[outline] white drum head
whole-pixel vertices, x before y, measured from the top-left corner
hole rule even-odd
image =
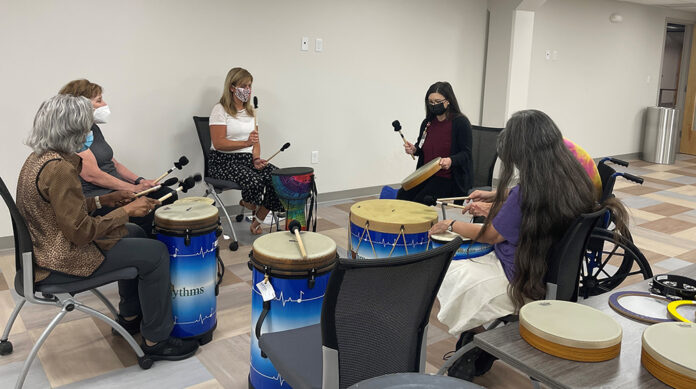
[[[519,317],[521,325],[537,336],[559,345],[589,349],[599,349],[613,346],[621,342],[622,334],[622,328],[615,320],[606,314],[594,308],[576,303],[556,300],[542,300],[529,303],[521,308]]]
[[[252,246],[254,258],[259,262],[271,266],[279,264],[294,266],[298,268],[310,268],[319,263],[335,260],[336,252],[336,243],[330,238],[320,234],[306,231],[300,232],[300,235],[307,253],[307,260],[303,260],[295,235],[288,231],[280,231],[261,236],[255,240]]]
[[[169,229],[185,228],[194,229],[216,224],[219,219],[218,213],[218,209],[214,206],[199,202],[190,202],[176,203],[160,207],[155,212],[155,225],[161,227]]]
[[[472,239],[464,237],[454,232],[446,231],[445,232],[438,234],[433,234],[431,235],[431,239],[435,241],[445,243],[450,242],[456,238],[457,237],[461,238],[464,241],[469,241]]]
[[[692,323],[672,322],[660,323],[649,326],[643,333],[642,342],[643,351],[649,354],[656,361],[661,365],[685,376],[696,379],[696,325]]]

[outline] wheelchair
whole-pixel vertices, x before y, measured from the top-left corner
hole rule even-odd
[[[634,244],[630,233],[624,236],[615,231],[612,214],[609,211],[593,230],[587,248],[580,274],[580,295],[584,298],[608,292],[620,285],[627,277],[639,274],[645,279],[652,278],[653,274],[649,263],[642,253]],[[628,173],[618,172],[606,162],[622,166],[627,168],[628,162],[613,158],[602,158],[597,166],[602,181],[602,190],[601,203],[614,196],[613,189],[617,176],[642,185],[644,179]]]

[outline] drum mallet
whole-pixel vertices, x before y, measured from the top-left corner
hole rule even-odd
[[[253,97],[254,115],[254,127],[258,132],[258,127],[256,110],[258,109],[258,100],[257,96],[255,96]]]
[[[394,127],[394,131],[399,133],[405,145],[407,145],[407,142],[404,136],[401,131],[401,126],[399,121],[397,120],[396,120],[392,122],[392,126]],[[411,156],[414,161],[415,159],[415,158],[412,154]]]
[[[303,259],[307,259],[307,254],[302,240],[300,235],[301,225],[299,221],[295,220],[292,220],[288,226],[290,232],[294,233],[298,243],[301,254]]]
[[[279,150],[275,153],[269,158],[266,161],[268,162],[274,157],[281,152],[282,152],[288,148],[290,147],[290,142],[286,142],[281,148],[280,150]]]
[[[424,196],[423,200],[423,204],[433,206],[439,204],[446,206],[463,209],[467,208],[466,207],[466,206],[454,204],[442,201],[438,199],[436,199],[432,196]]]
[[[179,182],[179,180],[175,177],[173,177],[166,180],[161,184],[152,187],[135,194],[134,197],[139,197],[146,194],[159,190],[161,187],[166,186],[170,186],[175,184]]]
[[[185,193],[190,189],[194,187],[196,182],[202,181],[202,177],[200,174],[196,174],[187,178],[182,182],[180,186],[176,188],[175,192],[182,191]],[[165,195],[158,199],[158,201],[162,202],[173,196],[174,192],[172,192]]]
[[[175,168],[179,170],[182,170],[183,166],[188,165],[189,161],[186,156],[181,156],[177,162],[174,162],[174,166],[166,171],[166,172],[156,179],[154,182],[156,184],[165,177],[172,172]]]

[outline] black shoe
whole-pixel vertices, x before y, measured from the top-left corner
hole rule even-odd
[[[129,334],[134,335],[140,332],[141,317],[139,314],[136,318],[129,321],[119,314],[116,319],[117,323],[123,327]],[[112,329],[112,334],[120,336],[120,333],[113,328]]]
[[[169,360],[174,361],[186,359],[194,355],[199,345],[198,340],[186,340],[170,337],[166,340],[158,343],[152,346],[148,346],[144,341],[141,347],[146,355],[153,360]]]
[[[474,376],[479,376],[483,375],[489,371],[492,367],[494,361],[498,359],[498,358],[485,351],[481,350],[481,353],[478,357],[475,362]]]

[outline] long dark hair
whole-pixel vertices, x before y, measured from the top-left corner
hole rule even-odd
[[[438,81],[430,86],[426,93],[424,100],[425,101],[426,121],[432,121],[436,116],[430,112],[428,100],[429,95],[433,93],[440,93],[449,103],[446,113],[449,120],[463,115],[460,109],[452,87],[449,82]]]
[[[539,110],[526,110],[515,113],[508,121],[505,128],[499,135],[497,145],[502,167],[495,198],[489,215],[481,231],[481,235],[499,212],[508,192],[516,168],[519,172],[520,207],[522,215],[518,244],[515,255],[515,275],[507,291],[518,310],[524,303],[525,299],[541,299],[545,297],[545,276],[547,269],[547,255],[552,244],[560,239],[568,227],[580,214],[592,211],[596,206],[593,184],[582,166],[564,144],[561,132],[549,116]]]

